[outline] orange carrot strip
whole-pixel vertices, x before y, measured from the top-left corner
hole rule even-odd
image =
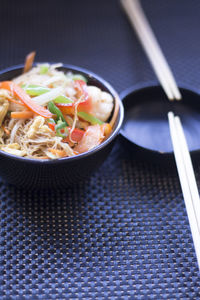
[[[101,125],[100,124],[101,130],[102,132],[105,137],[109,136],[112,130],[112,128],[110,124],[109,123],[105,123]]]
[[[52,117],[52,113],[48,110],[34,102],[31,98],[23,89],[13,82],[11,81],[2,81],[4,82],[0,82],[0,88],[6,89],[14,93],[15,96],[24,103],[25,106],[35,113],[45,118],[50,118]]]
[[[5,128],[3,124],[2,127],[4,131],[7,135],[10,135],[10,131],[6,128]]]
[[[56,106],[60,109],[63,114],[72,115],[74,115],[75,110],[73,105],[71,103],[68,105],[61,105],[60,103],[56,103]]]
[[[52,154],[57,155],[60,157],[65,157],[66,156],[66,152],[63,150],[58,150],[56,149],[50,148],[48,149]]]
[[[34,116],[33,112],[29,111],[20,111],[18,112],[11,112],[11,118],[20,119],[28,119],[33,117]]]
[[[25,63],[23,73],[25,73],[29,71],[32,67],[36,53],[35,51],[34,51],[30,53],[26,56],[25,61]]]
[[[9,100],[8,98],[9,101],[20,105],[24,106],[24,102],[23,104],[21,101],[10,98]]]

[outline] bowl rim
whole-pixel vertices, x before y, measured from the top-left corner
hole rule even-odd
[[[150,80],[152,81],[142,82],[141,84],[141,82],[129,87],[121,92],[119,95],[122,102],[124,104],[126,100],[125,99],[125,98],[135,94],[136,93],[144,91],[149,89],[150,88],[158,88],[162,89],[162,88],[158,81],[154,80]],[[140,145],[136,143],[128,137],[128,136],[124,131],[122,127],[121,126],[120,135],[124,139],[128,141],[132,146],[136,147],[139,151],[143,151],[154,154],[158,155],[161,157],[171,157],[174,155],[172,151],[161,152],[161,151],[153,149],[148,148]],[[200,91],[199,89],[180,82],[178,82],[178,87],[181,89],[188,90],[188,91],[200,96]],[[191,154],[195,154],[193,155],[199,154],[200,150],[200,149],[193,149],[195,150],[190,150]],[[125,105],[124,105],[123,105],[124,109],[124,120],[125,118],[126,112]],[[170,101],[167,99],[167,95],[166,97],[166,101]]]
[[[42,159],[22,157],[8,153],[0,149],[0,155],[13,160],[21,161],[25,163],[48,165],[53,165],[62,163],[66,161],[70,161],[70,162],[84,158],[92,155],[104,148],[113,141],[118,134],[121,128],[123,122],[124,116],[124,108],[121,100],[118,93],[116,91],[107,81],[100,76],[93,72],[85,68],[69,64],[62,63],[62,66],[57,68],[63,68],[70,71],[80,72],[84,74],[89,78],[93,78],[99,82],[111,93],[114,98],[117,97],[118,99],[119,106],[118,119],[115,128],[109,137],[99,145],[92,149],[86,152],[74,156],[52,159],[47,159],[49,160]],[[0,76],[5,73],[15,71],[19,69],[23,69],[24,65],[20,64],[5,68],[0,70]],[[48,63],[46,62],[35,62],[34,65],[41,64]],[[50,64],[54,64],[58,62],[48,62]]]

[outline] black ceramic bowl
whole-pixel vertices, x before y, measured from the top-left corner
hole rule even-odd
[[[170,110],[176,115],[178,115],[181,119],[191,155],[194,160],[199,160],[200,154],[200,98],[199,91],[185,86],[179,86],[182,96],[182,101],[169,101],[166,96],[161,86],[153,82],[138,85],[130,88],[120,94],[124,108],[124,121],[121,130],[122,139],[126,146],[139,158],[156,163],[170,165],[168,166],[174,165],[174,158],[173,149],[171,141],[167,114]]]
[[[74,66],[68,65],[64,65],[59,69],[66,72],[69,71],[82,74],[87,78],[89,85],[94,85],[105,91],[109,92],[115,98],[117,97],[119,101],[119,112],[114,127],[113,131],[109,137],[105,141],[95,148],[85,153],[73,157],[69,157],[52,160],[41,160],[25,158],[12,155],[2,151],[0,151],[0,176],[8,182],[17,186],[31,189],[36,188],[62,188],[79,182],[83,180],[101,165],[108,155],[113,147],[114,141],[118,134],[122,124],[124,113],[122,104],[115,90],[104,80],[95,74],[87,70]],[[0,81],[10,80],[22,73],[23,67],[20,65],[0,71]]]

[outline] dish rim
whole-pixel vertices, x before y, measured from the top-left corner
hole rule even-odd
[[[130,94],[134,94],[143,90],[150,88],[156,88],[160,87],[162,89],[158,81],[154,80],[145,82],[141,83],[138,83],[132,86],[131,86],[124,90],[119,94],[124,108],[124,119],[125,121],[126,112],[125,101],[127,100],[123,100]],[[168,151],[162,152],[158,150],[148,148],[140,145],[136,143],[128,137],[127,133],[126,135],[123,129],[123,124],[120,131],[120,135],[121,135],[123,139],[127,140],[131,145],[137,148],[141,151],[145,151],[146,153],[153,154],[161,156],[170,157],[174,155],[172,151]],[[200,96],[200,89],[195,88],[183,83],[178,83],[178,87],[181,89],[184,89],[197,95]],[[191,154],[194,155],[199,154],[200,150],[200,149],[190,150]],[[167,99],[167,95],[166,97],[166,101],[170,101]]]

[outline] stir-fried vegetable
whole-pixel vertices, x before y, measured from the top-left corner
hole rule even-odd
[[[34,100],[34,102],[38,103],[38,104],[43,106],[49,104],[47,103],[53,100],[57,97],[61,95],[62,91],[62,88],[60,87],[56,87],[58,88],[50,89],[50,91],[39,96],[33,98]]]
[[[61,137],[64,138],[68,135],[68,130],[66,126],[66,122],[62,122],[60,119],[57,123],[56,127],[55,125],[56,135]]]
[[[26,56],[24,68],[24,73],[28,72],[32,67],[35,57],[36,53],[35,51],[34,51],[30,53]]]
[[[70,134],[71,140],[78,143],[79,142],[80,142],[84,135],[85,131],[81,129],[75,128],[72,132],[70,127],[69,126],[68,129]],[[70,142],[70,139],[68,135],[63,141],[64,142]]]
[[[110,124],[109,123],[105,123],[101,125],[101,129],[105,137],[109,136],[112,131],[112,128]]]
[[[54,119],[50,118],[49,120],[48,118],[48,123],[47,123],[49,127],[52,131],[55,131],[55,127],[56,123],[55,123]]]
[[[52,116],[51,112],[46,109],[35,103],[23,89],[13,82],[11,81],[2,81],[4,82],[0,82],[0,88],[9,90],[10,91],[20,100],[24,103],[24,105],[28,108],[33,112],[45,118],[49,118]]]
[[[59,109],[53,102],[54,101],[50,101],[48,104],[48,108],[51,113],[56,115],[56,119],[58,120],[61,119],[66,124],[65,118],[64,117],[62,113]]]
[[[34,100],[35,101],[39,103],[41,104],[39,105],[45,104],[49,101],[54,100],[55,103],[73,103],[73,99],[72,101],[70,98],[63,95],[56,97],[57,94],[61,93],[61,89],[52,89],[36,85],[22,85],[22,87],[26,92],[28,94],[31,96],[39,96],[45,94],[47,94],[43,97],[35,97]],[[50,93],[51,91],[51,95]]]
[[[81,80],[85,82],[86,84],[87,82],[87,80],[83,75],[79,74],[74,74],[72,78],[74,80]]]
[[[20,111],[18,112],[11,112],[11,118],[18,119],[29,119],[33,117],[34,116],[33,112],[29,111]]]
[[[87,121],[93,125],[98,124],[100,125],[104,123],[103,122],[97,118],[93,116],[92,115],[82,111],[80,112],[78,112],[78,116],[82,118],[83,120]]]
[[[89,113],[91,109],[92,105],[91,99],[89,98],[87,99],[82,101],[77,104],[74,102],[67,102],[67,100],[64,104],[64,101],[62,102],[57,101],[57,99],[53,101],[55,102],[57,107],[65,114],[74,114],[75,112],[75,108],[77,105],[77,111],[83,111]]]
[[[109,119],[113,108],[113,99],[110,94],[94,86],[88,85],[85,77],[81,74],[63,73],[62,69],[58,69],[61,65],[40,64],[27,73],[25,73],[11,81],[0,82],[1,118],[0,127],[0,149],[9,153],[16,155],[39,159],[52,159],[76,155],[90,150],[97,146],[106,138],[110,135],[112,128],[110,124],[106,123]],[[25,69],[27,70],[33,65],[33,54],[27,58]]]
[[[26,92],[28,95],[33,96],[38,96],[48,92],[52,89],[49,88],[36,85],[24,85],[26,84],[22,85],[22,87]]]
[[[40,74],[46,74],[47,73],[49,69],[48,65],[41,65],[40,68]]]
[[[54,103],[63,103],[64,104],[73,103],[73,99],[72,101],[70,98],[63,95],[56,97],[54,101]]]

